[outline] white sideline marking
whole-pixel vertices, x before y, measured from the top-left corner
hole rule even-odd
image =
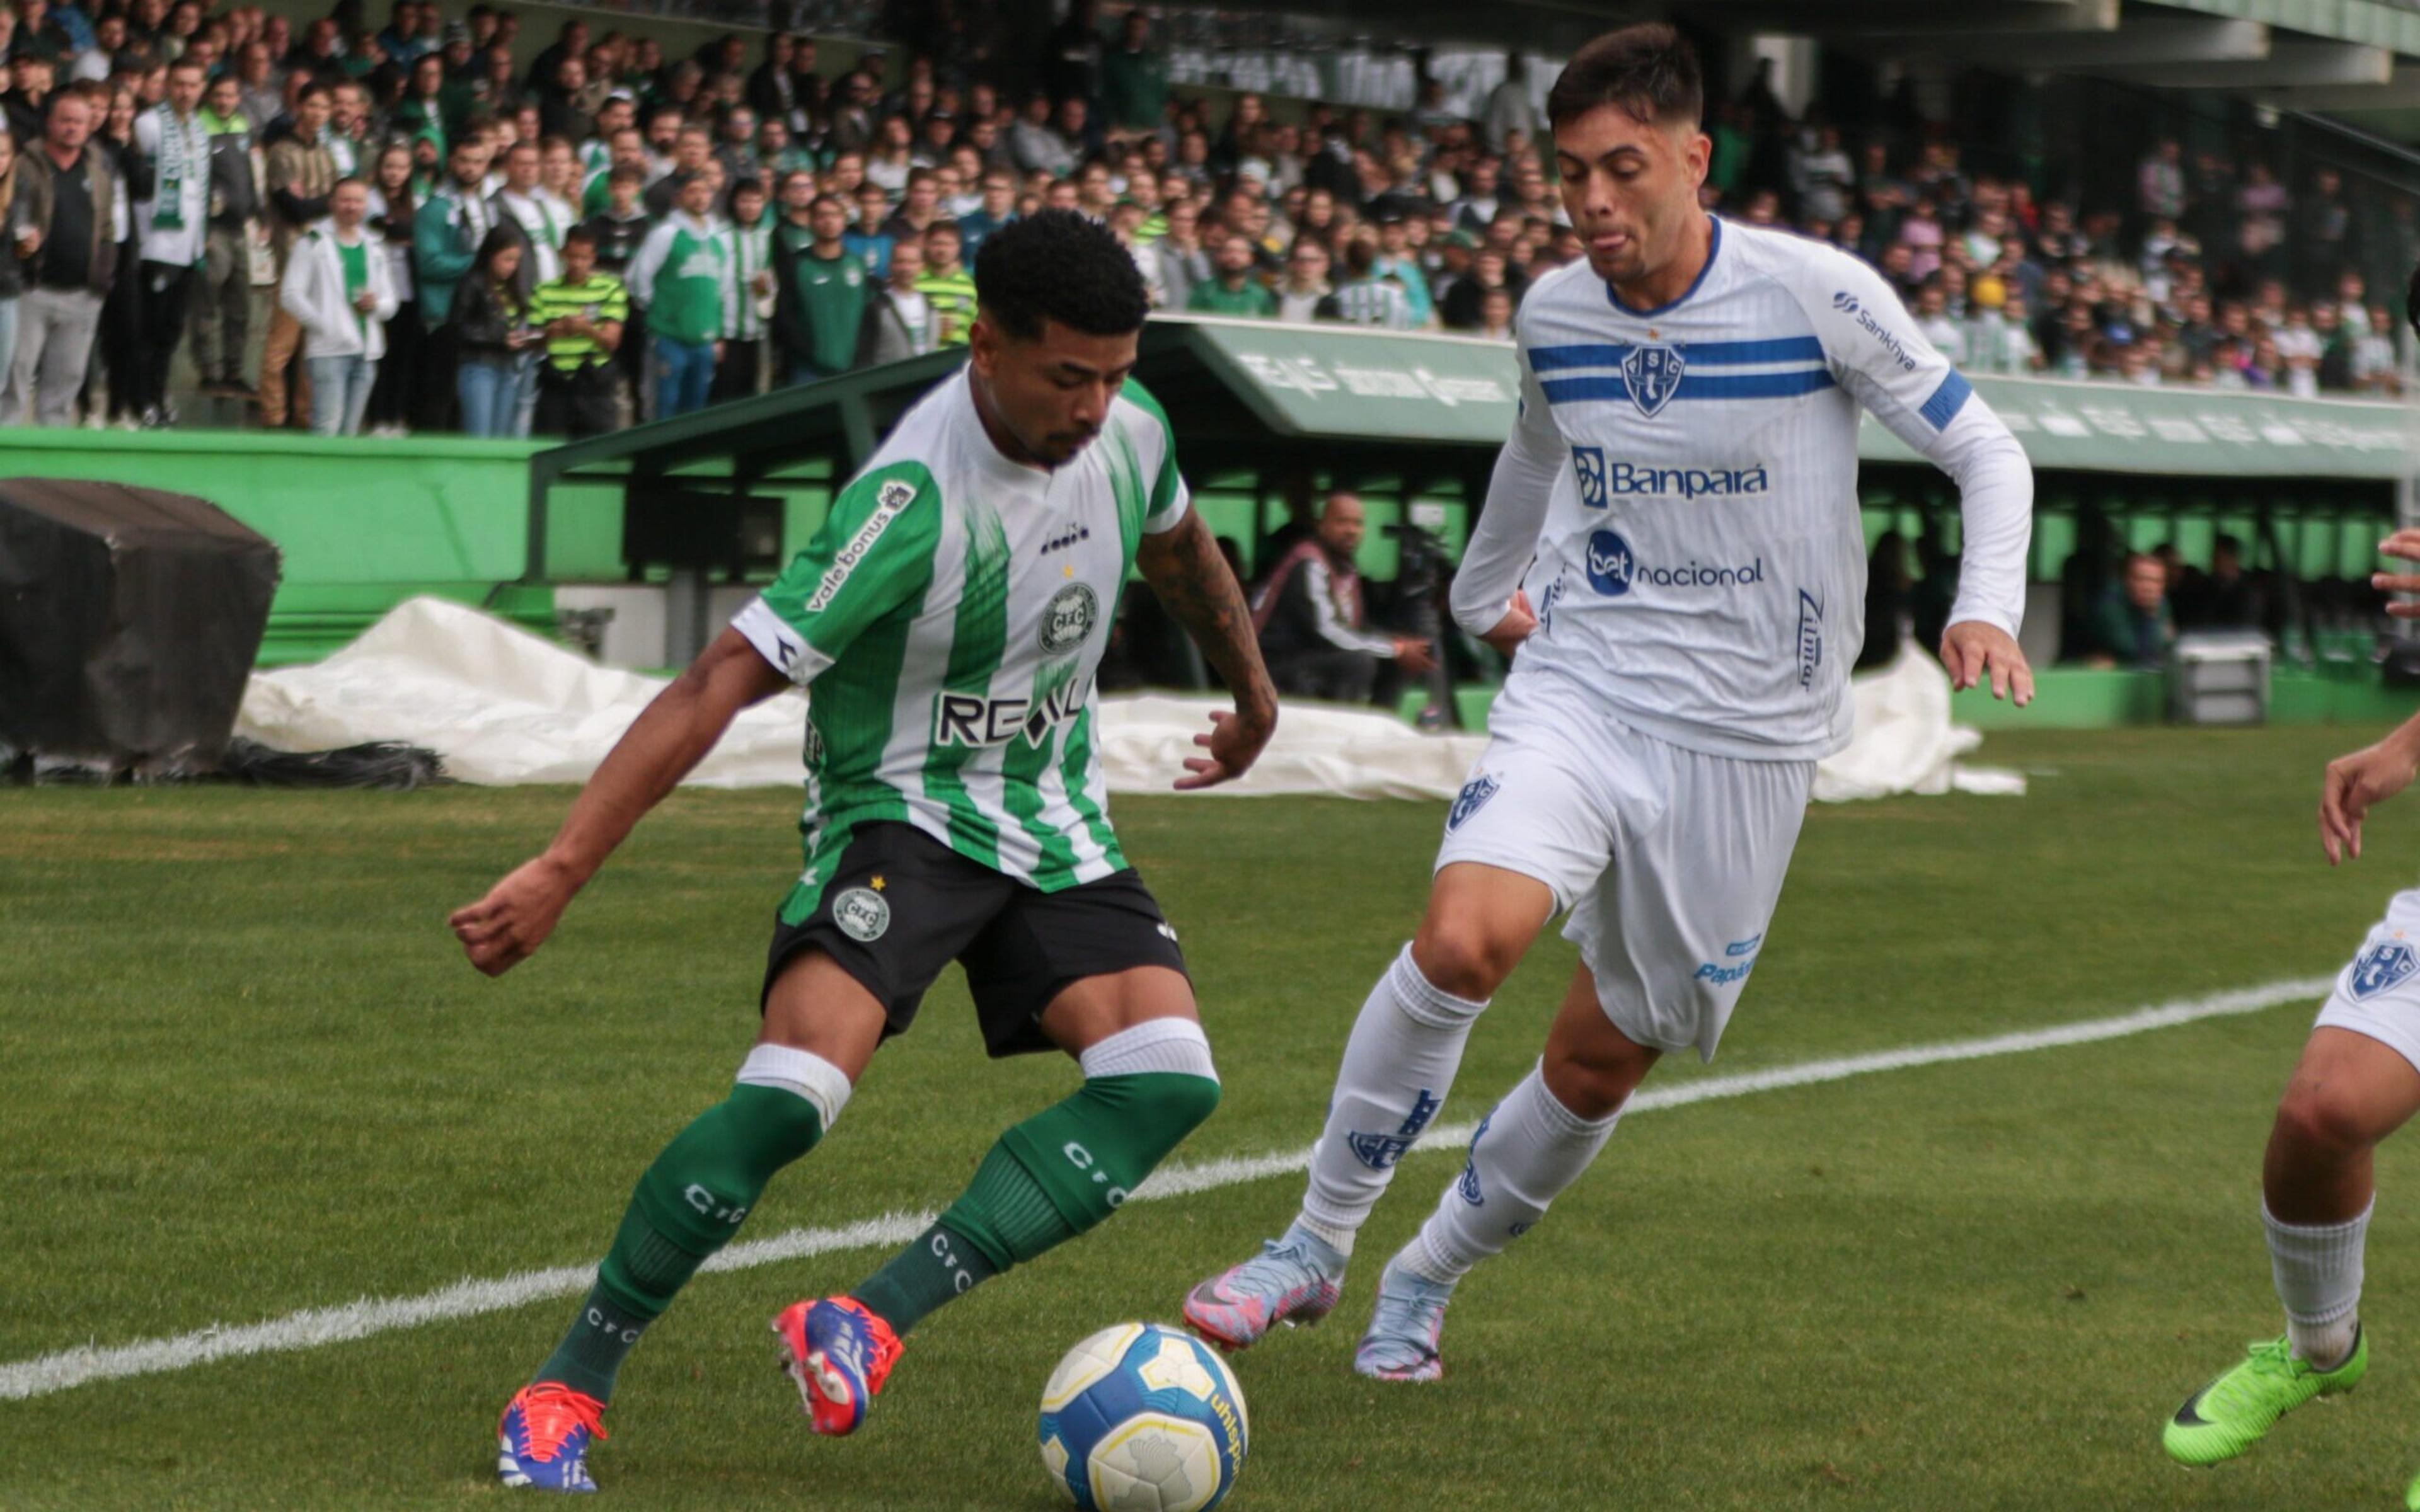
[[[463,1281],[416,1297],[366,1298],[340,1306],[303,1310],[260,1323],[202,1331],[103,1349],[86,1346],[0,1365],[0,1400],[31,1398],[101,1381],[181,1370],[223,1359],[311,1349],[426,1324],[481,1316],[542,1301],[583,1295],[594,1281],[595,1266],[574,1266]],[[2325,995],[2335,979],[2327,977],[2286,980],[2142,1009],[2126,1014],[2043,1028],[1822,1060],[1645,1090],[1630,1100],[1628,1115],[1856,1077],[1870,1073],[2017,1054],[2126,1037],[2215,1017],[2244,1014]],[[736,1271],[835,1252],[907,1243],[936,1219],[933,1212],[888,1214],[840,1227],[798,1229],[733,1244],[704,1263],[705,1272]],[[1297,1150],[1170,1166],[1140,1186],[1131,1201],[1176,1197],[1307,1170],[1309,1147]],[[1420,1151],[1461,1146],[1476,1126],[1467,1122],[1431,1130],[1419,1145]]]

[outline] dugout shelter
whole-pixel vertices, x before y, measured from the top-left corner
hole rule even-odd
[[[2380,532],[2413,516],[2412,409],[2401,404],[2009,378],[1974,378],[1974,387],[2009,424],[2037,468],[2037,515],[2026,631],[2028,656],[2046,669],[2057,658],[2062,585],[2077,551],[2174,545],[2188,561],[2203,560],[2219,533],[2234,534],[2290,597],[2284,659],[2335,683],[2375,685],[2372,635],[2358,614],[2328,609],[2365,584]],[[1145,327],[1137,376],[1162,402],[1176,425],[1178,455],[1201,510],[1249,575],[1268,535],[1287,519],[1287,499],[1339,486],[1361,492],[1372,523],[1360,565],[1375,582],[1394,578],[1399,543],[1381,527],[1404,520],[1423,526],[1458,556],[1515,412],[1517,386],[1511,345],[1464,337],[1197,316],[1155,316]],[[806,540],[832,486],[869,456],[898,415],[963,360],[941,352],[540,452],[530,458],[527,562],[531,580],[546,580],[550,551],[565,531],[610,529],[596,506],[616,503],[622,559],[632,579],[663,585],[670,625],[665,663],[679,664],[705,643],[722,593],[768,577]],[[1869,545],[1889,529],[1955,555],[1958,504],[1953,484],[1869,417],[1860,435],[1860,491]],[[2160,689],[2109,681],[2077,722],[2155,716]]]

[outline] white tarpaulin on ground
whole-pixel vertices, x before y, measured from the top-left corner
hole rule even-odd
[[[663,680],[601,666],[509,624],[449,601],[422,597],[401,605],[350,645],[318,663],[255,674],[246,692],[236,733],[280,751],[323,750],[376,741],[403,741],[438,750],[450,776],[480,785],[583,782]],[[1450,797],[1485,744],[1480,735],[1424,735],[1380,713],[1290,704],[1272,745],[1244,781],[1210,791],[1238,795],[1317,794],[1358,797]],[[1947,680],[1924,656],[1903,656],[1887,672],[1856,685],[1859,739],[1818,775],[1819,798],[1865,797],[1899,791],[1945,792],[1953,785],[1952,760],[1980,738],[1949,726]],[[1218,701],[1146,695],[1103,701],[1098,746],[1112,792],[1165,792],[1177,775]],[[688,780],[712,787],[792,786],[800,782],[805,700],[784,695],[748,710]]]

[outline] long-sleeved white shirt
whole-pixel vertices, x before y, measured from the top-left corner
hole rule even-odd
[[[1525,298],[1515,325],[1523,404],[1452,589],[1453,614],[1473,634],[1493,628],[1524,586],[1543,623],[1515,659],[1514,677],[1552,677],[1628,724],[1688,748],[1749,759],[1814,759],[1838,749],[1849,738],[1848,670],[1862,640],[1866,551],[1856,485],[1859,410],[1869,411],[1960,486],[1964,546],[1953,622],[1977,621],[2017,634],[2033,505],[2031,471],[2019,444],[1939,351],[1924,341],[1899,299],[1871,267],[1823,243],[1715,219],[1711,259],[1694,287],[1653,311],[1627,310],[1584,262],[1544,276]]]

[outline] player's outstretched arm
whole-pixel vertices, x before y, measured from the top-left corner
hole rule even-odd
[[[1161,603],[1184,626],[1234,696],[1235,712],[1214,714],[1212,732],[1195,737],[1208,754],[1186,761],[1187,774],[1173,783],[1178,790],[1204,788],[1240,776],[1250,767],[1273,733],[1278,717],[1275,690],[1261,656],[1248,601],[1208,527],[1189,507],[1179,524],[1165,532],[1143,535],[1137,548],[1136,565]]]
[[[473,964],[487,975],[498,976],[535,951],[551,932],[571,899],[644,816],[709,752],[739,711],[790,685],[737,630],[725,629],[699,658],[651,702],[613,748],[582,790],[558,833],[544,852],[506,875],[483,899],[454,913],[448,920]]]
[[[2420,769],[2420,716],[2414,716],[2380,742],[2334,760],[2325,769],[2319,812],[2322,847],[2332,866],[2360,856],[2362,825],[2369,808],[2401,791]]]

